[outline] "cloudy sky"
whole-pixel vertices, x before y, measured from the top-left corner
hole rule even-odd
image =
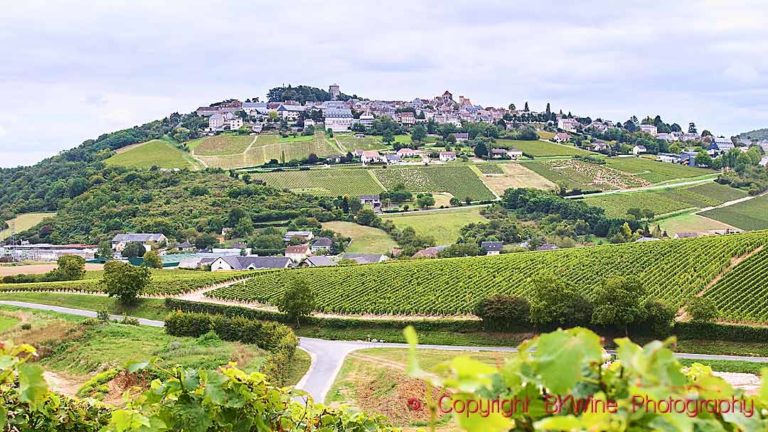
[[[768,2],[762,1],[467,1],[424,2],[416,0],[359,1],[248,1],[61,0],[56,2],[27,0],[5,3],[0,14],[0,44],[3,48],[0,76],[0,167],[30,164],[100,134],[156,119],[175,111],[188,112],[203,104],[231,97],[245,98],[265,95],[267,89],[285,83],[303,83],[323,87],[338,81],[343,91],[372,98],[401,99],[435,96],[446,89],[484,105],[529,104],[539,110],[549,101],[554,109],[616,120],[652,114],[684,125],[693,120],[700,127],[725,135],[768,126],[768,26]]]

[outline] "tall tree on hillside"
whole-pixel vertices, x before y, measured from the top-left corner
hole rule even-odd
[[[697,129],[695,124],[694,122],[690,122],[688,128],[688,133],[693,134],[697,133]]]
[[[286,291],[278,303],[278,310],[287,315],[288,319],[295,322],[299,327],[301,319],[311,314],[315,307],[315,297],[307,281],[298,277],[295,277]]]
[[[131,305],[135,303],[151,279],[151,274],[149,269],[145,267],[136,267],[130,264],[117,261],[109,261],[104,266],[104,273],[102,282],[109,297],[117,297],[119,302],[124,305]]]
[[[510,103],[508,107],[509,110],[512,111],[516,111],[516,107],[514,103]]]
[[[529,112],[529,110],[530,112],[529,107],[527,100],[524,105],[524,110],[525,112]]]
[[[411,140],[420,143],[426,138],[427,134],[427,132],[423,125],[416,125],[411,132]]]
[[[594,301],[595,305],[592,317],[592,323],[597,325],[612,326],[623,329],[626,336],[628,333],[628,324],[642,320],[644,314],[643,299],[645,295],[645,288],[637,278],[617,277],[607,278],[597,290]]]

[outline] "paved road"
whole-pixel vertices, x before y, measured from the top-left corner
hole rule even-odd
[[[299,347],[310,353],[312,361],[309,371],[295,387],[307,391],[317,401],[324,401],[325,397],[343,364],[346,357],[351,353],[357,350],[371,348],[407,348],[408,344],[398,343],[382,343],[359,341],[338,341],[301,337]],[[0,301],[0,305],[7,305],[88,317],[96,317],[96,313],[92,311],[17,301]],[[708,361],[717,360],[768,363],[768,357],[751,357],[747,356],[676,353],[677,358]],[[425,349],[451,351],[476,351],[517,352],[515,347],[485,347],[441,345],[419,345],[418,349]],[[139,318],[139,324],[156,327],[163,327],[164,322]],[[113,319],[122,320],[122,316],[112,315]]]

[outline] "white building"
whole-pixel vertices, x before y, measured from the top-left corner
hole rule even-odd
[[[565,118],[561,118],[559,119],[558,120],[558,128],[569,132],[574,132],[576,131],[579,124],[575,119]]]
[[[243,126],[243,120],[239,117],[234,117],[228,121],[228,125],[230,130],[236,130]]]
[[[640,126],[640,130],[653,136],[657,136],[657,128],[655,125],[641,124]]]
[[[637,145],[635,145],[632,150],[632,153],[636,156],[638,156],[640,154],[647,153],[647,150],[645,146]]]
[[[219,113],[218,113],[211,115],[209,118],[209,128],[213,130],[219,130],[223,128],[225,123],[225,119],[223,115]]]
[[[354,120],[350,109],[329,109],[325,111],[325,128],[330,129],[334,132],[340,132],[349,130]]]
[[[439,159],[444,162],[456,160],[456,156],[455,152],[440,152],[439,155]]]

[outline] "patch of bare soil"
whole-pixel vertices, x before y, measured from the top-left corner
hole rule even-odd
[[[52,391],[68,396],[75,396],[78,390],[87,380],[88,378],[72,376],[61,372],[45,371],[43,376]]]

